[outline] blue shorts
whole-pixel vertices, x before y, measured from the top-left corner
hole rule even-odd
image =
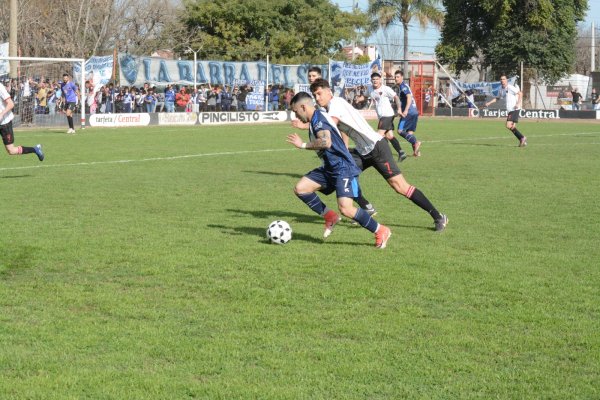
[[[358,176],[347,175],[343,173],[335,176],[327,171],[323,167],[319,167],[304,175],[304,176],[317,183],[322,187],[318,190],[327,196],[335,191],[337,198],[347,197],[349,198],[353,198],[357,197],[360,191],[358,180]]]
[[[398,131],[413,132],[415,132],[417,127],[418,117],[419,117],[418,113],[414,113],[416,114],[409,114],[405,117],[401,118],[401,119],[398,125]]]

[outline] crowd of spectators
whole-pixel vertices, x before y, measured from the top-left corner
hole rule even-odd
[[[7,79],[2,82],[13,100],[15,104],[14,112],[21,115],[21,122],[24,124],[33,124],[33,114],[55,114],[62,109],[64,101],[61,91],[60,81],[41,78],[35,80],[32,76],[19,78]]]
[[[178,112],[248,111],[247,97],[254,89],[246,84],[242,86],[199,84],[195,89],[193,85],[170,85],[158,88],[147,83],[140,87],[130,86],[120,86],[110,83],[103,85],[95,84],[91,81],[86,81],[86,113]],[[19,79],[10,79],[3,82],[17,106],[14,112],[21,113],[23,124],[32,123],[34,114],[55,114],[62,111],[63,101],[61,90],[61,79],[52,80],[43,78],[24,77]],[[273,111],[290,109],[290,102],[295,93],[293,89],[277,85],[269,85],[266,90],[266,100],[264,108],[252,108],[259,111],[264,110]],[[369,97],[369,91],[365,85],[352,88],[345,88],[339,94],[357,109],[367,109],[372,107]],[[432,105],[435,92],[430,86],[425,96],[425,108]],[[441,98],[437,101],[441,107],[444,103]]]

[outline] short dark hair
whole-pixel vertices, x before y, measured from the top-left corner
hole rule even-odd
[[[290,103],[290,106],[294,106],[297,102],[298,103],[308,100],[310,100],[312,103],[312,99],[311,95],[305,92],[298,92],[292,99]]]
[[[320,75],[322,75],[322,71],[320,67],[316,66],[313,66],[308,69],[308,72],[316,72]]]
[[[373,72],[370,77],[371,77],[371,79],[375,77],[377,77],[381,78],[381,74],[380,74],[377,72]]]
[[[322,88],[330,88],[329,82],[327,80],[320,78],[319,78],[312,83],[310,87],[311,92],[313,92],[314,93],[317,89]]]
[[[404,74],[402,70],[396,70],[394,73],[394,75],[399,75],[404,76]]]

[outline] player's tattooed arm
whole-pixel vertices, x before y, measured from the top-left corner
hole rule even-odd
[[[326,149],[331,147],[331,133],[327,130],[322,130],[316,133],[316,138],[312,141],[307,144],[306,148],[308,149],[319,150]]]

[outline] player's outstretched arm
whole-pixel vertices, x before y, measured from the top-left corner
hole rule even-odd
[[[305,130],[307,130],[309,127],[309,123],[304,123],[298,119],[292,121],[292,126],[298,129]]]

